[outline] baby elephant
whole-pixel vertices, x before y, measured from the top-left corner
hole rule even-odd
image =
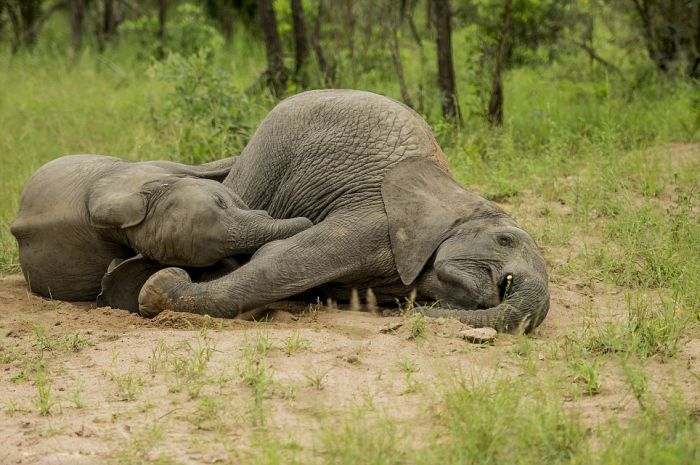
[[[262,210],[250,210],[239,197],[219,183],[230,171],[234,158],[197,166],[191,166],[170,162],[130,162],[112,157],[92,155],[74,155],[60,158],[46,164],[30,177],[21,196],[18,216],[11,226],[11,232],[18,241],[20,264],[31,290],[43,296],[63,300],[94,300],[100,291],[101,280],[113,259],[126,259],[140,253],[151,264],[207,267],[233,255],[250,254],[269,241],[287,238],[313,225],[307,218],[275,220]]]

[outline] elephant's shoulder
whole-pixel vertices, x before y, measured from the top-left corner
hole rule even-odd
[[[427,158],[432,162],[439,168],[446,173],[451,174],[449,167],[449,163],[447,158],[444,153],[438,145],[435,152]]]
[[[426,171],[432,171],[437,168],[451,178],[453,177],[449,167],[449,163],[447,158],[438,145],[434,150],[427,154],[421,153],[411,154],[403,157],[398,161],[389,166],[387,173],[401,171],[405,173],[409,173],[417,174]]]

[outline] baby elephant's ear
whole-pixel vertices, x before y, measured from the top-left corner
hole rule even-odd
[[[90,221],[93,226],[97,228],[117,228],[122,229],[137,225],[142,222],[146,214],[146,200],[145,196],[139,193],[133,193],[129,194],[121,193],[106,193],[99,196],[91,197],[89,203]]]
[[[167,178],[168,174],[162,168],[151,166],[138,166],[134,165],[104,177],[95,183],[88,195],[87,204],[90,223],[97,228],[116,228],[123,229],[137,225],[143,221],[147,213],[148,201],[144,188],[145,184]]]

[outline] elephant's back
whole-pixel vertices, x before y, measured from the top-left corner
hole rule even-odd
[[[317,222],[337,209],[376,204],[381,206],[381,184],[388,168],[406,157],[431,157],[447,171],[447,163],[426,122],[413,110],[394,100],[368,92],[352,90],[322,90],[307,92],[288,98],[276,106],[263,122],[242,154],[228,182],[253,208],[264,208],[277,217],[306,216]]]

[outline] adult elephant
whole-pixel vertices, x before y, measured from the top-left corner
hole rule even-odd
[[[274,218],[308,217],[314,226],[290,238],[265,244],[246,265],[219,279],[203,283],[192,283],[183,269],[167,268],[152,276],[142,288],[139,298],[141,315],[152,316],[166,308],[230,318],[244,311],[324,285],[338,292],[352,288],[371,288],[380,300],[408,296],[415,289],[417,302],[439,302],[425,312],[430,316],[449,315],[473,326],[491,326],[501,331],[530,330],[538,326],[549,311],[546,265],[532,238],[493,203],[463,189],[450,176],[445,157],[424,120],[411,109],[391,99],[367,92],[348,90],[309,91],[289,98],[277,105],[263,121],[224,182],[252,207],[267,210]]]

